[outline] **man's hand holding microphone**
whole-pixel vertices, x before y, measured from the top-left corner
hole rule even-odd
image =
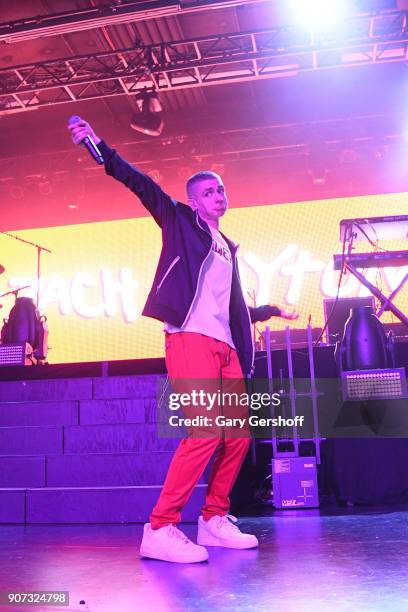
[[[73,142],[77,145],[82,144],[86,147],[93,158],[98,164],[103,164],[104,162],[103,156],[98,147],[101,140],[95,133],[89,123],[85,121],[78,116],[70,116],[68,123],[68,128],[70,131]]]

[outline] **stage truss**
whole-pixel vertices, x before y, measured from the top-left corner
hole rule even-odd
[[[0,70],[0,114],[25,111],[45,106],[124,95],[134,95],[146,88],[161,91],[199,87],[254,80],[286,77],[306,72],[364,65],[407,61],[408,46],[407,13],[399,11],[382,11],[377,13],[360,15],[348,20],[332,34],[317,36],[298,26],[283,26],[270,29],[233,33],[151,44],[136,43],[133,49],[123,49],[68,57],[55,60],[10,67]],[[0,29],[0,39],[7,40],[4,30],[6,23]],[[10,43],[14,39],[9,32]],[[48,35],[53,35],[51,26]]]

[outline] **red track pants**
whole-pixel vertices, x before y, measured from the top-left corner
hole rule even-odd
[[[188,438],[181,440],[170,465],[159,499],[149,519],[154,530],[166,525],[178,523],[181,518],[180,514],[213,454],[216,452],[208,483],[205,504],[202,510],[204,520],[208,520],[213,516],[227,514],[230,506],[229,495],[248,450],[250,442],[249,434],[247,429],[239,433],[240,437],[198,437],[194,429],[190,429]],[[172,334],[166,334],[166,364],[169,377],[176,388],[177,382],[188,386],[190,380],[206,379],[206,385],[210,379],[219,387],[220,378],[234,385],[234,391],[245,392],[242,370],[235,350],[225,343],[201,334],[190,332],[179,332]]]

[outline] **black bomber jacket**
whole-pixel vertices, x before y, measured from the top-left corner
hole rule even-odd
[[[103,141],[98,145],[104,158],[106,173],[126,185],[140,200],[162,230],[162,248],[153,283],[143,310],[142,314],[181,328],[187,319],[192,307],[197,290],[201,271],[205,261],[211,252],[212,236],[208,226],[189,206],[174,200],[162,190],[158,184],[123,159]],[[279,316],[280,310],[273,306],[247,307],[244,299],[238,270],[236,253],[238,246],[222,234],[231,251],[233,267],[229,314],[229,318],[232,337],[243,372],[247,376],[251,376],[253,371],[254,351],[251,330],[251,322],[265,320],[271,316]]]

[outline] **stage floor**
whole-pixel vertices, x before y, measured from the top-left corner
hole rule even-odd
[[[142,530],[142,525],[60,525],[0,526],[0,591],[63,590],[70,592],[70,607],[0,607],[4,610],[91,610],[97,612],[157,612],[197,610],[204,611],[242,610],[300,612],[365,610],[363,612],[408,610],[408,508],[353,510],[341,512],[297,511],[274,512],[267,516],[241,518],[240,527],[256,534],[260,540],[260,549],[245,551],[209,548],[210,561],[203,564],[183,565],[140,559],[138,552]],[[181,527],[190,537],[195,538],[195,524],[185,524]]]

